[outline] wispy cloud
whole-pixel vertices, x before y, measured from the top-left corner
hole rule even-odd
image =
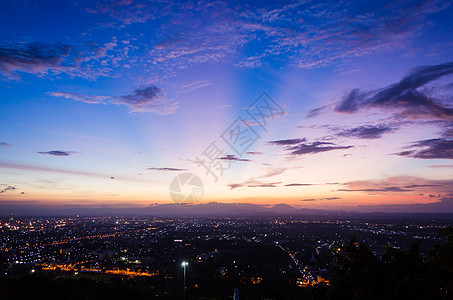
[[[11,163],[0,162],[0,168],[4,168],[18,170],[23,170],[29,172],[36,172],[40,173],[44,172],[55,173],[66,174],[70,175],[85,176],[100,178],[110,179],[110,174],[103,174],[83,171],[63,169],[46,167],[39,166],[33,165],[11,164]],[[116,179],[123,180],[138,182],[142,182],[149,183],[151,179],[142,179],[122,177],[115,177]],[[153,181],[156,182],[158,181]]]
[[[0,142],[0,147],[6,148],[10,148],[13,146],[11,144],[4,142]]]
[[[64,97],[64,98],[91,104],[111,104],[127,106],[131,112],[150,112],[160,114],[170,114],[174,112],[178,106],[176,103],[165,98],[163,91],[159,88],[154,86],[149,86],[144,88],[135,90],[129,94],[121,96],[111,96],[89,95],[65,92],[50,92],[49,94],[56,97]]]
[[[266,173],[260,176],[250,178],[247,180],[241,183],[235,183],[226,185],[231,188],[229,189],[234,189],[244,187],[277,187],[277,186],[282,183],[280,181],[276,182],[267,182],[262,180],[265,179],[283,174],[286,170],[285,168],[274,168],[276,169],[271,169]]]
[[[181,85],[180,93],[185,93],[193,91],[197,89],[211,85],[211,80],[199,80],[201,81],[197,81],[186,84],[182,86]]]
[[[54,150],[52,151],[45,151],[37,152],[37,153],[46,155],[59,156],[68,156],[76,152],[72,151],[68,151]]]

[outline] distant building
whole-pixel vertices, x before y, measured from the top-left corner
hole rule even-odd
[[[239,300],[239,288],[235,288],[234,291],[233,299],[235,300]]]

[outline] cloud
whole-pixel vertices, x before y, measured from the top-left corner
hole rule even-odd
[[[0,194],[5,193],[8,191],[14,190],[18,189],[16,187],[9,185],[4,184],[0,184],[0,186],[7,186],[3,188],[0,188]]]
[[[278,145],[282,146],[283,145],[292,145],[301,143],[306,141],[306,139],[304,138],[300,139],[290,139],[282,140],[270,141],[269,144]]]
[[[160,16],[167,15],[172,2],[153,2],[152,5],[145,5],[139,1],[127,0],[102,0],[100,1],[92,2],[92,5],[84,8],[86,12],[93,14],[99,14],[106,15],[112,19],[122,24],[122,26],[137,23],[144,23],[151,19],[154,19]]]
[[[292,184],[288,184],[284,185],[287,187],[300,186],[311,186],[314,184],[302,183],[290,183]]]
[[[79,171],[75,170],[70,170],[53,168],[37,166],[29,165],[25,165],[15,164],[0,162],[0,168],[4,168],[17,170],[21,170],[25,171],[29,173],[32,172],[36,172],[40,173],[44,172],[64,174],[82,176],[86,176],[98,178],[107,178],[111,175],[88,172]],[[151,179],[140,179],[134,178],[120,177],[121,180],[137,182],[145,183],[149,183]],[[161,182],[157,181],[153,181],[156,182]]]
[[[37,153],[46,155],[61,156],[68,156],[76,152],[72,151],[67,151],[55,150],[53,151],[37,152]]]
[[[453,165],[432,165],[428,167],[435,168],[453,168]]]
[[[167,36],[150,51],[154,66],[164,69],[186,68],[191,65],[218,61],[231,61],[235,66],[243,68],[259,68],[273,63],[286,64],[301,68],[312,68],[340,63],[354,57],[370,56],[379,53],[405,48],[428,27],[427,15],[446,9],[449,5],[448,1],[427,1],[417,0],[410,4],[404,1],[394,1],[378,6],[353,2],[299,2],[286,5],[279,2],[250,4],[223,1],[187,3],[182,4],[170,3],[157,14],[153,12],[145,13],[148,8],[131,5],[111,6],[112,10],[102,9],[107,14],[121,16],[135,16],[124,18],[123,23],[130,24],[136,18],[137,22],[164,17],[167,25],[160,30]],[[261,47],[255,47],[253,52],[243,51],[247,44],[258,42]],[[181,33],[176,34],[168,29],[174,23]],[[186,26],[181,29],[181,16],[184,16]],[[144,19],[143,14],[149,16]],[[177,20],[172,16],[179,16]]]
[[[247,185],[249,187],[278,187],[279,184],[281,184],[281,182],[275,182],[263,183],[259,182],[261,183],[255,183]]]
[[[59,73],[64,72],[71,73],[73,69],[72,67],[63,64],[64,58],[69,55],[72,46],[59,43],[54,44],[50,44],[35,42],[24,42],[20,43],[12,43],[0,45],[0,74],[7,78],[14,79],[18,79],[18,72],[24,72],[43,76],[50,72]]]
[[[147,170],[160,171],[187,171],[187,169],[176,168],[166,167],[149,167],[151,168],[147,168]]]
[[[453,140],[449,139],[438,138],[436,139],[431,139],[418,141],[406,148],[410,149],[395,154],[397,155],[423,159],[453,159]]]
[[[277,168],[269,170],[267,173],[257,177],[252,177],[245,181],[241,183],[235,183],[226,185],[232,189],[243,187],[277,187],[282,182],[263,182],[262,179],[265,179],[283,174],[287,169],[283,168]]]
[[[336,190],[343,192],[360,192],[383,193],[401,193],[412,192],[418,195],[419,193],[428,194],[435,194],[452,193],[453,181],[451,180],[432,180],[424,178],[409,176],[398,176],[396,177],[392,177],[381,180],[352,181],[347,183],[346,182],[347,188]]]
[[[294,155],[313,154],[330,151],[337,150],[348,149],[354,146],[343,146],[337,145],[331,142],[325,142],[317,141],[310,143],[304,143],[307,141],[304,137],[303,139],[294,139],[280,140],[272,141],[268,142],[269,144],[283,146],[284,150],[286,150],[289,154]]]
[[[13,146],[11,144],[4,142],[0,142],[0,147],[6,148],[10,148]]]
[[[348,137],[352,137],[364,139],[376,139],[380,138],[383,134],[392,132],[394,129],[393,127],[386,125],[364,125],[366,126],[361,126],[349,129],[344,130],[337,134],[340,136]]]
[[[340,197],[329,197],[325,198],[317,198],[319,199],[311,198],[299,200],[305,202],[322,201],[329,201],[341,199]]]
[[[248,151],[250,152],[246,152],[245,154],[252,155],[260,155],[265,154],[263,152],[253,151]]]
[[[330,104],[328,105],[327,105],[317,108],[311,110],[307,113],[306,118],[312,118],[319,115],[323,112],[328,109],[333,105]]]
[[[335,109],[338,112],[353,113],[362,109],[373,107],[389,110],[395,110],[407,117],[416,118],[452,119],[453,115],[453,108],[442,105],[440,101],[431,97],[428,93],[420,89],[433,81],[453,73],[453,62],[450,62],[437,65],[418,67],[400,81],[396,83],[381,89],[369,91],[363,91],[359,89],[353,89],[346,94]]]
[[[220,160],[235,161],[239,161],[243,162],[252,161],[249,159],[245,159],[239,158],[234,155],[227,155],[219,158]]]
[[[111,104],[127,106],[130,110],[130,112],[150,112],[158,114],[170,114],[174,112],[178,106],[177,104],[165,98],[163,91],[161,89],[154,86],[149,86],[142,89],[137,89],[129,94],[121,96],[110,96],[88,95],[64,92],[50,92],[49,94],[55,97],[64,97],[64,98],[91,104]]]
[[[405,189],[398,187],[391,186],[389,187],[376,188],[358,189],[340,189],[336,191],[349,192],[358,192],[356,191],[365,192],[407,192],[414,191],[409,189]]]
[[[201,80],[199,81],[191,82],[191,83],[181,86],[180,94],[181,93],[185,93],[193,91],[197,89],[211,85],[211,80]]]
[[[308,143],[308,144],[303,143],[296,145],[297,146],[287,148],[287,150],[289,150],[292,155],[296,155],[313,154],[329,151],[337,150],[348,149],[352,148],[354,146],[340,146],[335,144],[331,142],[321,142],[317,141],[319,142]]]

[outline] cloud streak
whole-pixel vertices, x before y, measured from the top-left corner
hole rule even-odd
[[[164,167],[149,167],[151,168],[147,168],[147,170],[158,171],[175,171],[179,172],[182,171],[187,171],[187,169],[178,168]]]
[[[56,97],[60,97],[90,104],[110,104],[126,106],[129,108],[130,112],[150,112],[165,115],[174,113],[177,107],[178,107],[176,103],[165,98],[163,91],[159,88],[154,86],[149,86],[141,89],[136,89],[129,94],[121,96],[112,96],[86,95],[77,93],[61,92],[50,92],[49,95]]]
[[[13,146],[11,144],[4,142],[0,142],[0,147],[6,148],[10,148]]]
[[[364,192],[380,194],[381,193],[407,193],[411,192],[417,194],[421,193],[426,194],[435,194],[452,193],[453,180],[433,180],[417,177],[399,176],[378,180],[354,181],[346,183],[347,188],[336,190],[340,192]]]

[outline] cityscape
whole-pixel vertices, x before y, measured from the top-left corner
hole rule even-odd
[[[352,236],[356,237],[356,242],[368,248],[376,258],[382,259],[390,249],[407,252],[415,243],[422,254],[435,246],[447,243],[446,239],[438,234],[439,230],[453,226],[452,215],[426,216],[371,216],[337,217],[333,216],[315,217],[292,216],[204,217],[80,217],[17,217],[11,215],[1,219],[0,247],[3,277],[12,280],[29,280],[43,277],[49,280],[91,280],[99,285],[98,290],[102,292],[102,285],[125,285],[127,292],[138,297],[152,297],[158,299],[176,299],[184,296],[188,299],[231,299],[235,291],[247,299],[271,298],[276,299],[316,299],[316,293],[326,298],[333,279],[334,284],[341,265],[339,257],[344,254]],[[32,286],[30,293],[39,293],[39,289]]]

